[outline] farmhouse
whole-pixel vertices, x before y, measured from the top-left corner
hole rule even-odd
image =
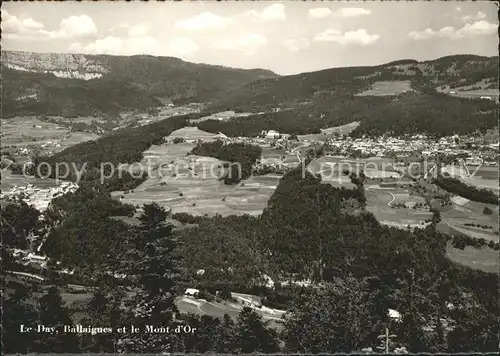
[[[191,288],[187,288],[184,294],[187,296],[196,297],[199,293],[200,291],[197,289]]]
[[[265,138],[271,139],[275,139],[280,137],[280,133],[278,131],[272,130],[268,130],[270,131],[262,131],[261,135],[262,134]]]

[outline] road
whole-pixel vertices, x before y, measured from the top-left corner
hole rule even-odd
[[[396,199],[395,195],[391,192],[388,192],[390,195],[391,193],[392,199],[388,204],[389,207],[391,207],[391,205],[394,201]]]
[[[243,308],[243,305],[230,302],[218,303],[220,302],[210,302],[203,300],[183,296],[176,299],[176,305],[181,313],[192,313],[200,315],[208,315],[221,318],[226,314],[230,316],[235,321]],[[283,319],[278,317],[279,315],[273,316],[266,312],[267,308],[263,307],[264,308],[253,308],[257,313],[261,315],[264,320],[270,321],[271,326],[279,328]]]

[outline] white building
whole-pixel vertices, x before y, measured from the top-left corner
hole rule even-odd
[[[187,296],[197,297],[197,295],[198,295],[200,291],[197,289],[191,288],[187,288],[184,294]]]
[[[280,133],[278,131],[272,130],[270,130],[265,133],[265,137],[271,139],[276,139],[280,137]]]

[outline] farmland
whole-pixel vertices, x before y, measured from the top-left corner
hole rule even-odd
[[[328,138],[334,135],[347,135],[359,126],[359,122],[352,122],[352,123],[324,129],[321,129],[321,133],[317,134],[297,135],[298,139],[301,141],[324,141]]]
[[[378,185],[370,185],[365,188],[365,194],[367,201],[367,205],[366,209],[372,213],[382,224],[405,228],[409,225],[411,227],[422,227],[426,225],[426,220],[432,219],[432,213],[426,208],[413,209],[416,203],[422,203],[423,199],[419,196],[411,195],[407,189],[401,188],[382,187]],[[405,207],[395,207],[396,202],[407,206]]]
[[[225,112],[220,112],[205,116],[195,120],[191,120],[192,123],[198,123],[203,121],[212,120],[227,121],[231,119],[232,118],[240,117],[244,117],[252,115],[256,115],[253,113],[237,113],[234,111],[223,111]]]
[[[468,166],[469,172],[471,173],[470,177],[463,168],[454,166],[447,166],[442,168],[442,172],[445,172],[451,175],[451,176],[460,180],[464,183],[475,187],[479,189],[487,189],[492,190],[497,196],[499,191],[498,176],[498,166]]]
[[[373,84],[371,88],[355,95],[359,96],[383,96],[398,95],[411,90],[410,81],[378,81]]]
[[[189,154],[196,145],[195,143],[179,143],[173,144],[154,145],[145,152],[141,165],[150,171],[149,178],[134,190],[129,192],[114,192],[113,197],[122,197],[122,202],[137,205],[141,205],[154,201],[161,205],[169,208],[174,213],[185,212],[194,215],[203,215],[212,216],[216,214],[224,215],[260,214],[266,205],[281,176],[271,174],[260,176],[252,177],[236,185],[227,185],[218,178],[224,175],[224,162],[214,158],[199,156]],[[165,139],[170,140],[176,137],[182,137],[187,141],[201,140],[206,141],[214,140],[217,136],[191,127],[187,127],[174,132]]]
[[[475,248],[471,246],[466,246],[463,250],[453,247],[450,242],[447,247],[447,256],[450,260],[481,271],[492,273],[498,273],[499,267],[499,256],[498,252],[486,246],[479,248]]]

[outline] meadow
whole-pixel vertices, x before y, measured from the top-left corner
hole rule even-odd
[[[273,193],[281,177],[280,175],[272,174],[252,177],[235,185],[227,185],[218,178],[224,175],[224,162],[214,158],[194,155],[189,154],[196,145],[195,143],[153,145],[145,153],[141,164],[151,170],[149,178],[135,189],[129,192],[114,192],[113,196],[117,198],[123,197],[121,202],[137,205],[142,205],[154,201],[176,213],[185,212],[194,215],[201,215],[212,216],[219,214],[224,216],[245,214],[258,215],[267,205],[267,201]],[[170,140],[176,137],[182,137],[187,141],[195,140],[210,141],[216,139],[217,135],[205,132],[192,127],[187,127],[174,132],[165,139]],[[268,149],[267,153],[273,152]]]
[[[448,243],[446,250],[446,255],[450,260],[481,271],[492,273],[498,273],[499,267],[499,256],[498,252],[486,246],[478,249],[467,245],[463,250],[453,247],[451,243]]]
[[[405,92],[412,90],[410,84],[410,80],[406,81],[379,81],[374,83],[371,88],[355,95],[359,96],[379,96],[398,95]]]

